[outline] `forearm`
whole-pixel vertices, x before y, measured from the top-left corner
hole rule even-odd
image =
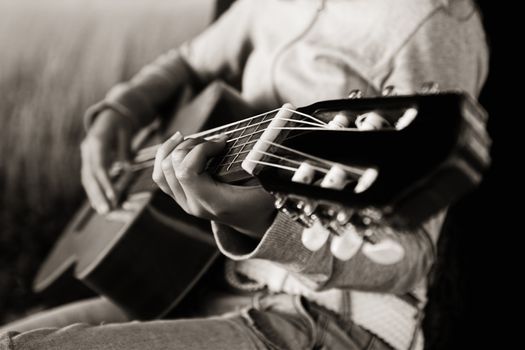
[[[163,105],[173,100],[182,87],[193,80],[194,75],[189,66],[181,55],[178,50],[173,50],[161,56],[156,60],[143,68],[129,81],[118,84],[111,89],[103,100],[88,109],[85,116],[85,123],[86,127],[90,126],[94,119],[102,110],[110,108],[129,118],[129,119],[135,130],[150,123],[155,117]]]

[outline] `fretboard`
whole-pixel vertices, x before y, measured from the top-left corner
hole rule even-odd
[[[241,167],[242,162],[246,157],[269,124],[271,120],[275,117],[278,111],[272,111],[261,115],[247,119],[237,124],[234,124],[220,130],[216,133],[206,137],[221,134],[228,134],[228,139],[224,154],[211,160],[208,166],[208,170],[218,178],[223,181],[228,182],[233,182],[243,180],[250,177]]]
[[[248,154],[269,124],[276,115],[279,110],[275,110],[265,113],[223,126],[186,136],[186,139],[191,138],[204,138],[209,140],[219,135],[226,134],[228,137],[227,145],[223,154],[210,160],[207,167],[209,172],[224,182],[234,182],[243,180],[251,177],[241,167],[242,162]],[[155,145],[140,150],[135,157],[134,162],[128,170],[139,170],[152,167],[154,163],[155,155],[159,145]]]

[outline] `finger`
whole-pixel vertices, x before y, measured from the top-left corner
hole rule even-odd
[[[106,214],[109,210],[109,206],[106,199],[102,193],[102,191],[92,173],[87,167],[82,167],[81,174],[81,181],[84,188],[88,197],[90,203],[93,208],[100,214]]]
[[[109,211],[109,204],[94,174],[92,159],[92,154],[95,152],[100,152],[100,142],[97,140],[86,139],[81,145],[81,155],[82,161],[81,178],[83,186],[94,209],[103,214]]]
[[[172,196],[183,209],[188,212],[189,207],[186,194],[184,190],[177,179],[175,170],[193,147],[206,141],[202,139],[191,138],[193,139],[188,139],[180,143],[172,152],[170,157],[165,159],[162,164],[164,175],[173,196]]]
[[[177,177],[183,186],[186,184],[190,184],[195,180],[205,171],[206,164],[210,158],[221,153],[226,145],[227,136],[223,136],[214,141],[210,141],[201,143],[192,148],[175,169]]]
[[[106,203],[111,205],[111,207],[115,207],[117,203],[115,191],[111,182],[109,176],[107,169],[107,162],[104,158],[104,152],[100,146],[96,145],[94,147],[94,152],[91,153],[90,161],[89,162],[91,171],[99,186],[103,192],[104,198],[106,199]]]
[[[183,160],[190,151],[196,146],[202,143],[207,142],[203,139],[199,138],[189,138],[180,143],[177,147],[175,147],[171,153],[171,157],[172,163],[177,168]]]
[[[176,199],[173,190],[177,186],[172,183],[176,180],[175,171],[171,162],[171,157],[167,156],[161,163],[162,175],[163,180],[159,184],[159,186],[163,191],[174,199]]]
[[[179,132],[176,132],[172,137],[162,144],[157,151],[155,159],[153,172],[152,177],[155,183],[160,187],[162,191],[168,194],[171,192],[169,187],[164,176],[164,173],[162,169],[162,162],[171,152],[183,139],[183,135]]]
[[[210,218],[210,214],[214,212],[212,203],[210,201],[217,196],[217,190],[215,181],[207,174],[203,174],[208,159],[212,156],[219,153],[224,147],[226,138],[222,138],[219,142],[204,142],[204,140],[196,140],[185,147],[182,145],[173,152],[172,157],[176,176],[181,188],[185,195],[186,201],[185,201],[190,214],[205,218]],[[188,153],[187,149],[193,145],[195,145]]]

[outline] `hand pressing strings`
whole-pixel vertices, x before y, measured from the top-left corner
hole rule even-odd
[[[259,186],[238,186],[226,184],[214,180],[212,176],[205,171],[208,160],[222,152],[226,145],[227,136],[223,136],[210,141],[199,138],[189,138],[185,140],[182,134],[178,132],[158,148],[153,173],[153,179],[163,191],[174,199],[187,213],[202,218],[226,224],[245,234],[255,237],[261,237],[270,225],[276,213],[273,203],[273,197]]]

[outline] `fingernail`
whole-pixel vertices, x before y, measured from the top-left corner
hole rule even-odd
[[[216,142],[222,142],[227,140],[228,139],[228,135],[226,134],[221,134],[216,137]]]
[[[109,208],[107,204],[102,204],[98,206],[98,210],[99,214],[107,214],[109,212]]]
[[[182,136],[182,134],[178,131],[170,138],[173,140],[177,140],[181,138]]]
[[[116,197],[114,193],[115,192],[107,192],[106,195],[107,197],[110,201],[112,205],[112,206],[116,206],[117,202]]]

